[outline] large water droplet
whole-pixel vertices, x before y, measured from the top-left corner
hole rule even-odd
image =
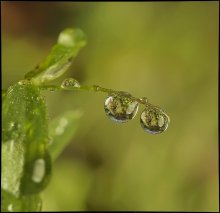
[[[168,115],[163,111],[159,108],[151,106],[147,106],[147,108],[143,111],[141,115],[140,120],[141,125],[144,130],[145,131],[152,134],[156,134],[164,132],[168,127],[170,120]]]
[[[61,85],[61,88],[67,89],[70,88],[76,88],[80,87],[80,85],[78,81],[76,79],[72,78],[68,78],[64,80]]]
[[[118,93],[120,94],[113,94],[111,95],[105,100],[104,107],[106,115],[112,120],[117,122],[122,123],[126,122],[134,118],[138,110],[138,102],[131,99],[131,95],[129,93],[123,92]]]

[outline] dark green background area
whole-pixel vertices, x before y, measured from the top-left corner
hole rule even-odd
[[[44,59],[55,42],[60,31],[67,27],[80,27],[88,37],[88,44],[78,55],[68,73],[54,83],[61,83],[65,77],[73,77],[77,79],[83,84],[96,84],[109,88],[130,92],[137,97],[146,96],[150,102],[163,108],[171,118],[171,123],[167,131],[159,135],[151,135],[144,132],[140,125],[139,120],[143,107],[139,107],[139,112],[133,120],[123,124],[114,123],[106,117],[103,107],[106,95],[89,92],[44,92],[51,120],[65,111],[75,109],[83,112],[78,131],[64,152],[56,161],[51,182],[42,194],[43,200],[43,210],[47,211],[78,210],[141,210],[154,211],[158,210],[167,211],[217,211],[219,207],[218,196],[218,120],[217,116],[218,92],[218,70],[219,2],[158,2],[96,3],[52,2],[48,3],[26,2],[2,2],[2,87],[6,88],[23,78],[24,74]]]

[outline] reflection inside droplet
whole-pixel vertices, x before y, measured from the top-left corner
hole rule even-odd
[[[117,122],[122,123],[126,122],[134,118],[138,110],[138,102],[132,100],[130,94],[121,92],[120,94],[114,94],[110,96],[105,100],[104,107],[106,115],[112,120]]]
[[[147,132],[152,134],[156,134],[164,132],[168,127],[170,121],[169,117],[165,112],[160,109],[156,107],[150,106],[148,106],[142,113],[140,118],[140,122],[143,129]]]
[[[32,176],[32,180],[37,183],[39,183],[43,180],[45,173],[45,163],[44,159],[37,159],[34,164]]]
[[[79,82],[75,79],[73,78],[68,78],[66,79],[62,82],[61,87],[62,88],[66,89],[67,88],[79,88],[80,86]]]

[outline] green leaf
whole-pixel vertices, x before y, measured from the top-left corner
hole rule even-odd
[[[65,148],[73,137],[78,127],[79,121],[82,115],[82,112],[78,111],[69,111],[67,112],[66,112],[62,115],[56,118],[50,123],[49,128],[49,134],[52,141],[51,142],[48,148],[51,156],[52,160],[55,160],[59,155]]]
[[[41,198],[37,195],[26,196],[22,196],[18,198],[9,193],[4,190],[1,190],[1,212],[40,212],[42,208],[42,203]]]
[[[86,39],[84,33],[79,29],[75,29],[67,28],[60,33],[57,44],[53,47],[50,53],[46,59],[38,66],[33,70],[26,74],[25,77],[26,79],[30,79],[37,85],[50,81],[51,81],[59,77],[66,72],[66,71],[70,66],[72,62],[72,59],[76,56],[78,52],[86,43]]]
[[[22,83],[18,83],[10,87],[7,92],[5,99],[4,97],[2,116],[2,179],[1,181],[3,189],[17,198],[22,195],[34,194],[40,192],[49,182],[51,170],[51,161],[46,149],[48,142],[48,127],[46,110],[46,106],[38,88],[29,83],[26,84]]]

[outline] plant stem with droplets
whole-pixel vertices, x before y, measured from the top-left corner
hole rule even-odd
[[[67,91],[89,91],[98,92],[102,92],[110,94],[118,94],[122,91],[118,91],[106,88],[96,85],[88,86],[88,85],[77,87],[67,87],[65,88],[60,86],[54,85],[43,85],[39,87],[43,90],[54,91],[64,90]],[[141,99],[131,96],[130,98],[134,101],[136,101],[141,104],[147,105],[151,105],[147,100],[146,98],[139,98]]]

